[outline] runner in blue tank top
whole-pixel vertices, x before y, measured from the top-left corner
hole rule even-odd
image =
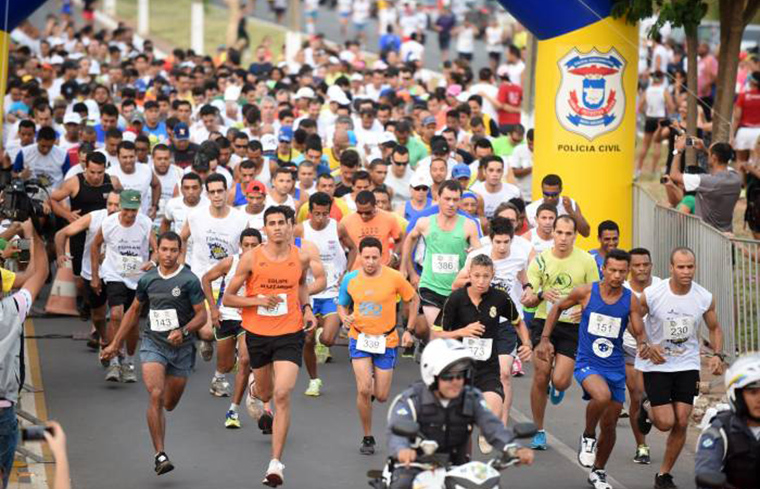
[[[625,400],[625,359],[623,351],[623,332],[629,327],[639,346],[639,356],[648,357],[649,353],[638,300],[634,294],[623,286],[629,270],[630,255],[623,250],[613,249],[606,254],[602,268],[604,281],[577,287],[566,298],[550,311],[545,324],[541,342],[535,354],[548,359],[553,353],[553,347],[548,338],[562,311],[581,304],[583,310],[581,318],[574,376],[584,390],[584,399],[589,400],[586,412],[586,426],[579,443],[578,458],[580,465],[592,469],[587,480],[596,489],[610,489],[605,470],[605,466],[614,446],[616,424]],[[596,436],[597,425],[601,425],[598,443]]]

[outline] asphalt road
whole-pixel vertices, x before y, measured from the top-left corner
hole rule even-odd
[[[153,452],[145,419],[147,396],[142,384],[107,384],[95,353],[88,350],[84,342],[67,339],[38,339],[45,398],[50,418],[59,420],[66,429],[74,487],[85,489],[108,487],[112,489],[156,488],[259,487],[270,456],[269,438],[260,433],[245,411],[241,412],[243,430],[227,430],[222,426],[229,400],[212,397],[208,392],[214,364],[199,360],[178,409],[167,415],[167,451],[176,467],[174,472],[157,478],[153,471]],[[362,434],[355,407],[355,387],[345,347],[333,347],[335,363],[320,365],[324,386],[323,395],[317,399],[303,396],[308,376],[302,371],[293,398],[292,424],[285,453],[285,488],[366,488],[366,471],[382,467],[385,455],[383,449],[373,456],[362,456],[358,450]],[[547,414],[550,445],[549,451],[537,453],[535,466],[508,469],[503,476],[503,487],[532,489],[559,486],[565,488],[586,488],[586,471],[575,461],[575,449],[583,424],[584,405],[578,387],[574,384],[559,407],[550,406]],[[621,420],[618,427],[618,442],[607,470],[617,482],[613,488],[650,488],[664,448],[664,435],[651,435],[653,465],[641,466],[632,463],[634,443],[627,420]],[[87,333],[88,325],[76,319],[63,318],[39,319],[33,320],[37,335]],[[529,414],[530,376],[515,380],[514,417]],[[402,359],[396,371],[392,398],[418,376],[418,367],[412,360]],[[692,444],[687,444],[686,452],[676,466],[675,478],[680,487],[692,487],[693,461]],[[374,412],[375,435],[381,448],[385,443],[383,425],[387,406],[381,405]]]

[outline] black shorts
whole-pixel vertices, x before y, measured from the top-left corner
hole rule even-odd
[[[69,243],[72,266],[74,276],[79,277],[81,274],[82,262],[85,251],[85,243],[86,233],[79,233],[69,239]]]
[[[498,361],[490,360],[486,362],[476,362],[473,381],[473,385],[482,392],[492,392],[498,394],[503,400],[504,396],[503,384],[501,383],[500,372]]]
[[[458,55],[459,59],[461,59],[470,62],[473,60],[473,53],[467,53],[459,52]]]
[[[501,58],[501,53],[499,52],[489,52],[488,55],[488,57],[496,63],[498,64],[500,62]]]
[[[513,326],[510,323],[506,322],[500,325],[500,329],[496,339],[495,340],[496,355],[512,355],[517,344],[518,340],[517,334]]]
[[[420,306],[429,306],[438,308],[442,310],[446,301],[448,297],[437,293],[427,288],[419,288]]]
[[[578,343],[578,325],[573,323],[557,322],[550,337],[550,341],[554,347],[555,354],[560,354],[574,360],[576,356]],[[531,339],[534,348],[540,343],[545,321],[544,319],[534,318],[531,324]]]
[[[107,282],[105,285],[105,289],[107,296],[107,302],[110,307],[124,306],[124,313],[130,307],[135,297],[135,290],[129,289],[123,282]]]
[[[650,134],[656,132],[659,126],[659,121],[664,119],[658,118],[646,117],[644,127],[644,132]]]
[[[289,361],[301,367],[305,338],[305,334],[302,330],[298,332],[284,335],[274,336],[264,336],[246,332],[246,345],[248,350],[251,368],[255,369],[263,367],[276,361]]]
[[[84,280],[85,286],[85,298],[91,309],[96,309],[103,306],[107,304],[107,294],[105,288],[101,287],[101,291],[100,294],[96,294],[94,290],[92,289],[90,280]]]
[[[450,49],[451,39],[451,35],[445,34],[439,34],[438,41],[440,50],[448,50]]]
[[[698,370],[686,370],[688,371],[668,372],[643,372],[644,385],[646,393],[652,407],[654,407],[679,402],[693,406],[694,397],[699,393],[699,386],[700,374]]]
[[[215,339],[219,341],[237,337],[245,332],[242,327],[240,320],[221,320],[219,328],[214,328]]]

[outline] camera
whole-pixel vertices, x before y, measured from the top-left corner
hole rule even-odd
[[[693,146],[694,142],[693,138],[691,137],[687,137],[685,143],[686,146],[689,147]]]
[[[669,178],[668,176],[664,175],[659,179],[660,184],[666,184],[668,182]]]
[[[4,170],[0,172],[0,190],[2,190],[3,197],[0,206],[0,216],[12,221],[23,222],[33,217],[37,218],[43,214],[42,202],[31,197],[46,189],[43,181],[36,179],[30,179],[25,181],[19,178],[12,178],[9,170]]]
[[[28,239],[19,239],[18,242],[18,247],[19,251],[18,256],[18,263],[23,264],[29,263],[31,257],[30,253],[31,241]]]
[[[21,437],[22,441],[45,441],[44,433],[47,432],[52,434],[52,429],[46,426],[32,425],[34,426],[23,427],[21,430]]]

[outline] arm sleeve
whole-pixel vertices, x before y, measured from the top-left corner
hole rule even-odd
[[[345,275],[341,283],[339,291],[338,301],[338,305],[345,307],[350,307],[353,301],[348,291],[348,285],[351,279],[356,274],[350,273]]]
[[[404,392],[397,397],[392,404],[389,410],[389,416],[387,430],[387,447],[389,456],[395,458],[400,450],[411,447],[411,442],[406,438],[398,436],[392,433],[391,426],[399,420],[404,420],[415,421],[411,403],[413,402],[408,392]]]
[[[586,277],[590,279],[586,283],[591,283],[600,281],[599,267],[598,266],[595,258],[591,257],[591,259],[587,261],[586,268]]]
[[[388,215],[389,220],[390,224],[391,235],[395,241],[400,238],[402,231],[398,221],[394,216]]]
[[[682,175],[684,186],[685,192],[691,192],[695,191],[699,188],[701,180],[700,175],[688,174],[684,174]]]
[[[725,447],[723,435],[721,433],[722,429],[713,422],[704,432],[700,435],[695,456],[695,474],[710,472],[722,472],[723,468],[723,461],[726,447]]]
[[[509,323],[515,324],[519,323],[520,315],[517,308],[513,302],[508,294],[504,293],[505,299],[502,304],[503,304],[503,316],[507,318],[511,322]]]
[[[24,165],[23,150],[20,150],[17,154],[17,155],[13,164],[12,170],[17,173],[19,173],[24,170]]]

